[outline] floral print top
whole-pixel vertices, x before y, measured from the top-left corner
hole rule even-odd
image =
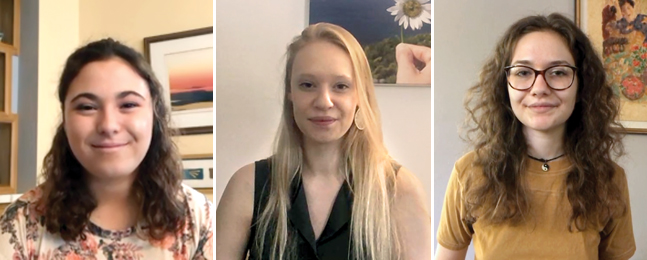
[[[116,231],[106,230],[92,223],[85,227],[85,240],[79,238],[75,241],[66,242],[59,236],[50,234],[41,223],[42,216],[37,213],[35,203],[41,196],[41,190],[36,188],[24,194],[16,201],[7,207],[0,220],[0,260],[45,260],[89,259],[106,260],[129,259],[171,259],[175,260],[184,259],[200,260],[213,258],[213,240],[212,203],[201,193],[183,184],[183,192],[190,216],[179,234],[166,236],[162,241],[149,239],[137,232],[135,227],[126,230]]]

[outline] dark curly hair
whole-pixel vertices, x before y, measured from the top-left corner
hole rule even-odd
[[[507,79],[503,68],[509,65],[517,42],[526,34],[539,31],[555,32],[563,38],[575,60],[578,80],[577,100],[573,113],[565,124],[564,151],[575,166],[568,174],[566,182],[568,199],[572,207],[572,214],[569,229],[573,232],[573,224],[581,230],[626,212],[626,202],[622,199],[619,187],[613,180],[615,173],[612,155],[620,156],[624,153],[619,130],[623,127],[615,122],[619,109],[619,102],[606,80],[604,67],[586,35],[569,19],[559,14],[552,14],[548,16],[532,16],[521,19],[509,28],[498,43],[492,57],[487,60],[481,72],[479,82],[469,89],[465,104],[468,113],[466,139],[473,144],[476,154],[475,165],[482,167],[484,182],[466,189],[467,216],[465,220],[469,223],[475,223],[477,216],[492,223],[520,223],[530,207],[523,174],[528,149],[522,130],[522,124],[513,114],[507,89]],[[475,181],[468,181],[469,185],[475,185]]]
[[[181,165],[177,149],[171,139],[173,133],[169,125],[169,111],[164,102],[161,85],[155,77],[149,65],[138,52],[112,39],[103,39],[88,44],[76,50],[67,60],[58,87],[58,96],[63,112],[65,98],[71,83],[84,66],[92,62],[120,58],[131,66],[147,83],[153,105],[154,123],[151,144],[142,162],[138,167],[136,179],[133,186],[140,210],[138,217],[146,224],[147,233],[151,238],[159,240],[169,233],[176,234],[181,228],[186,219],[186,205],[178,195],[181,189]],[[44,216],[44,225],[49,233],[58,234],[65,240],[70,241],[79,237],[86,239],[82,229],[89,224],[89,215],[97,207],[97,201],[93,198],[86,182],[85,170],[72,152],[62,122],[58,127],[50,150],[44,159],[42,174],[45,182],[41,185],[43,195],[37,204]]]

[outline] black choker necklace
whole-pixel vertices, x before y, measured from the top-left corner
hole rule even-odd
[[[530,158],[538,161],[543,162],[542,169],[545,173],[546,172],[550,169],[549,168],[548,162],[555,160],[565,155],[566,154],[561,154],[563,155],[560,155],[551,159],[543,159],[534,157],[530,155],[528,155]]]

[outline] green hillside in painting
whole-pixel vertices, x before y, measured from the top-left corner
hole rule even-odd
[[[373,76],[374,82],[384,84],[392,84],[396,82],[397,66],[395,55],[395,48],[401,41],[399,37],[390,37],[376,43],[365,46],[364,48]],[[430,32],[409,37],[405,37],[404,42],[406,43],[430,47],[431,45],[431,37]]]

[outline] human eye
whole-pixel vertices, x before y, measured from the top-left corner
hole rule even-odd
[[[335,88],[339,90],[345,90],[350,88],[350,84],[344,83],[339,83],[335,85]]]
[[[514,75],[512,76],[523,78],[532,76],[534,73],[531,69],[524,67],[513,67],[511,70],[511,75]]]
[[[97,108],[95,105],[87,103],[80,103],[75,106],[75,110],[82,112],[88,112],[94,110],[98,109]]]
[[[573,70],[567,67],[556,67],[549,70],[548,74],[555,77],[566,77],[571,76]]]
[[[132,109],[140,106],[139,105],[139,104],[135,102],[125,102],[127,103],[123,103],[120,107],[120,108],[125,109]]]
[[[299,87],[303,89],[310,89],[314,88],[314,85],[312,83],[308,82],[303,82],[299,84]]]

